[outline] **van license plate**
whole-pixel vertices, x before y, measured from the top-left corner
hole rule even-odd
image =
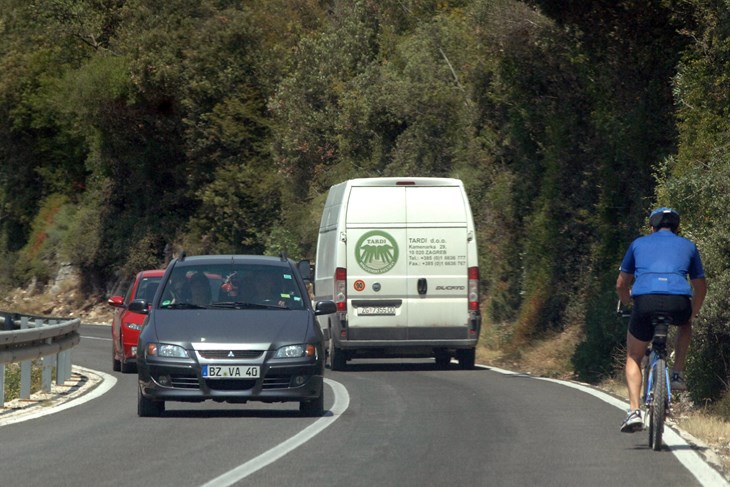
[[[202,377],[208,379],[255,379],[259,377],[260,373],[260,366],[229,366],[225,365],[221,366],[213,365],[202,365]]]
[[[393,306],[375,307],[377,306],[370,306],[366,307],[362,307],[358,308],[358,315],[396,315],[396,308]]]

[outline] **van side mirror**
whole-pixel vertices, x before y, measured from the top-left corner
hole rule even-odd
[[[309,260],[300,260],[297,265],[299,273],[304,281],[311,281],[312,279],[311,265]]]

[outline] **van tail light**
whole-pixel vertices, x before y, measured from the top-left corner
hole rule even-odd
[[[333,299],[336,305],[338,312],[347,312],[347,289],[346,284],[347,276],[347,272],[346,268],[341,268],[337,267],[335,271],[334,284],[334,294]]]
[[[468,309],[471,311],[479,311],[479,267],[468,267]]]

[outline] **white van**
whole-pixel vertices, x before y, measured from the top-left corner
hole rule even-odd
[[[349,359],[356,357],[376,357],[433,356],[440,367],[448,367],[452,357],[456,357],[462,369],[473,369],[481,322],[479,307],[479,275],[475,229],[468,199],[461,181],[455,178],[367,178],[350,180],[331,187],[324,208],[318,238],[314,289],[317,300],[335,300],[337,313],[318,317],[323,333],[328,341],[329,362],[332,370],[341,370]]]

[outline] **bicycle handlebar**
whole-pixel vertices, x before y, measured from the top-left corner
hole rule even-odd
[[[619,318],[626,318],[631,316],[631,311],[624,308],[620,299],[617,301],[616,313]]]

